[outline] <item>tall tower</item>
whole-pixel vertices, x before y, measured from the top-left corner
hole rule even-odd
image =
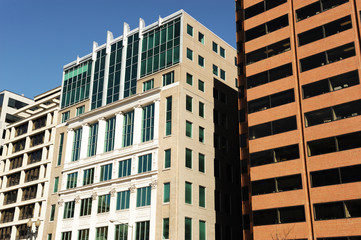
[[[243,214],[245,239],[361,239],[361,162],[360,158],[361,136],[361,108],[359,72],[360,68],[360,18],[361,2],[354,0],[237,0],[236,7],[237,39],[240,94],[239,102],[242,175]]]

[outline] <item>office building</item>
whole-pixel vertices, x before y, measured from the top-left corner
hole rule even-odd
[[[108,30],[106,43],[101,45],[94,42],[92,52],[64,66],[60,109],[59,114],[47,209],[43,239],[69,240],[74,239],[115,239],[120,240],[129,239],[215,239],[215,234],[227,239],[239,239],[241,233],[239,228],[240,196],[234,189],[239,189],[239,162],[236,72],[235,60],[236,50],[182,10],[146,26],[143,20],[139,20],[139,27],[132,30],[125,22],[122,36],[114,38]]]
[[[2,156],[0,160],[0,239],[7,240],[24,239],[28,239],[27,230],[27,223],[39,220],[43,222],[46,209],[49,182],[56,125],[60,93],[60,86],[35,97],[33,101],[12,114],[13,117],[16,121],[7,125],[5,129],[5,138],[3,144],[3,149]],[[42,222],[38,231],[38,239],[41,239],[44,226]],[[34,223],[32,231],[36,231]]]
[[[361,161],[360,157],[361,145],[361,89],[359,77],[360,73],[360,19],[361,1],[351,0],[237,0],[236,6],[237,41],[240,91],[239,97],[242,180],[242,195],[244,239],[315,239],[319,240],[344,239],[361,239]]]

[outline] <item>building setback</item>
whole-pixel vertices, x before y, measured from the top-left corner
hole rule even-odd
[[[125,22],[122,36],[116,38],[108,31],[106,43],[100,46],[95,42],[91,53],[64,66],[60,109],[56,137],[47,209],[43,239],[69,240],[74,239],[138,239],[215,239],[215,235],[228,239],[239,239],[241,235],[240,222],[240,194],[233,189],[239,189],[239,162],[236,73],[235,59],[237,51],[190,16],[181,10],[148,26],[140,19],[138,28],[131,30]]]
[[[33,102],[13,113],[13,117],[16,121],[6,126],[2,156],[0,160],[0,239],[8,240],[23,239],[27,239],[27,225],[28,221],[44,220],[46,208],[51,166],[53,150],[53,145],[55,137],[55,128],[57,124],[57,113],[59,109],[60,86],[35,97]],[[41,239],[45,224],[41,224],[39,229],[38,238]]]
[[[359,77],[360,67],[360,19],[361,1],[350,0],[237,0],[236,7],[237,39],[240,93],[239,100],[242,179],[243,222],[244,239],[361,239],[361,162],[360,158],[361,144],[361,90]]]

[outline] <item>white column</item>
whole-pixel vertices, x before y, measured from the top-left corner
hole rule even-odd
[[[61,238],[62,225],[63,221],[64,204],[64,200],[62,199],[61,198],[58,202],[58,211],[56,223],[57,223],[56,227],[56,231],[54,235],[55,235],[54,238],[56,240],[60,240]]]
[[[87,156],[88,142],[89,134],[89,130],[90,128],[88,123],[82,125],[82,134],[80,155],[80,159],[88,157]]]
[[[133,141],[133,145],[139,144],[141,141],[141,135],[142,117],[142,110],[143,110],[141,105],[140,105],[134,108],[134,126]]]
[[[136,211],[136,188],[134,180],[133,179],[129,188],[130,192],[129,211],[131,213],[135,213]],[[129,218],[128,225],[132,226],[132,228],[130,227],[128,227],[128,240],[134,240],[132,238],[132,236],[136,236],[135,235],[135,218],[136,214],[129,214]]]
[[[116,189],[114,188],[112,188],[109,193],[110,193],[111,196],[110,207],[108,222],[110,220],[115,220],[117,219],[116,214],[116,203],[117,197]],[[118,223],[113,223],[109,222],[108,229],[108,239],[114,239],[114,225]]]
[[[118,149],[122,147],[122,140],[123,130],[124,116],[123,112],[120,112],[116,114],[116,118],[115,133],[115,138],[114,149]]]
[[[72,230],[73,231],[72,235],[72,239],[76,239],[77,233],[78,228],[80,220],[79,221],[80,214],[79,214],[80,212],[81,200],[79,195],[77,195],[74,200],[75,201],[74,214]]]
[[[95,229],[97,217],[98,200],[98,196],[95,190],[94,191],[91,197],[92,197],[92,205],[90,221],[89,230],[89,238],[90,240],[95,239],[96,230]]]
[[[156,219],[156,208],[157,190],[157,180],[155,179],[154,178],[150,184],[151,188],[151,205],[150,224],[150,240],[155,240]]]
[[[97,148],[96,153],[97,155],[103,153],[104,151],[105,132],[106,128],[106,122],[105,118],[101,118],[97,121],[99,122],[98,127],[98,131]]]
[[[157,140],[159,136],[159,116],[160,116],[159,114],[160,110],[159,112],[160,100],[158,99],[154,101],[154,135],[153,139]]]
[[[73,129],[69,129],[67,132],[67,137],[65,153],[64,163],[70,162],[71,161],[72,147],[74,135],[74,131]]]

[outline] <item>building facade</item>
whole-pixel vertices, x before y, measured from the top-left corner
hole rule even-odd
[[[241,154],[242,204],[244,239],[361,239],[361,180],[360,176],[361,162],[359,157],[361,144],[360,91],[360,19],[361,1],[354,0],[236,0],[237,41],[240,94],[239,98]]]
[[[23,239],[28,239],[27,232],[27,225],[28,221],[44,220],[46,208],[49,182],[54,141],[55,137],[55,127],[57,124],[57,112],[59,108],[60,87],[58,87],[35,97],[33,102],[17,111],[12,114],[17,121],[6,126],[5,131],[5,139],[3,145],[2,157],[0,159],[0,239],[8,240]],[[43,222],[39,228],[38,238],[42,238],[44,227]]]
[[[237,125],[236,50],[182,10],[147,26],[141,18],[137,29],[132,30],[125,22],[122,36],[114,38],[111,32],[107,32],[107,42],[101,46],[94,42],[92,53],[64,66],[61,100],[61,107],[58,118],[60,123],[57,128],[48,202],[43,239],[69,240],[74,239],[117,239],[215,239],[216,234],[228,239],[239,239],[241,232],[239,228],[239,194],[232,195],[233,187],[239,187],[239,156]]]
[[[16,94],[6,90],[5,90],[1,92],[0,93],[0,155],[2,152],[2,147],[5,137],[5,128],[7,124],[10,124],[14,122],[19,120],[19,118],[13,115],[19,109],[29,104],[32,104],[33,102],[34,101],[21,95]]]

